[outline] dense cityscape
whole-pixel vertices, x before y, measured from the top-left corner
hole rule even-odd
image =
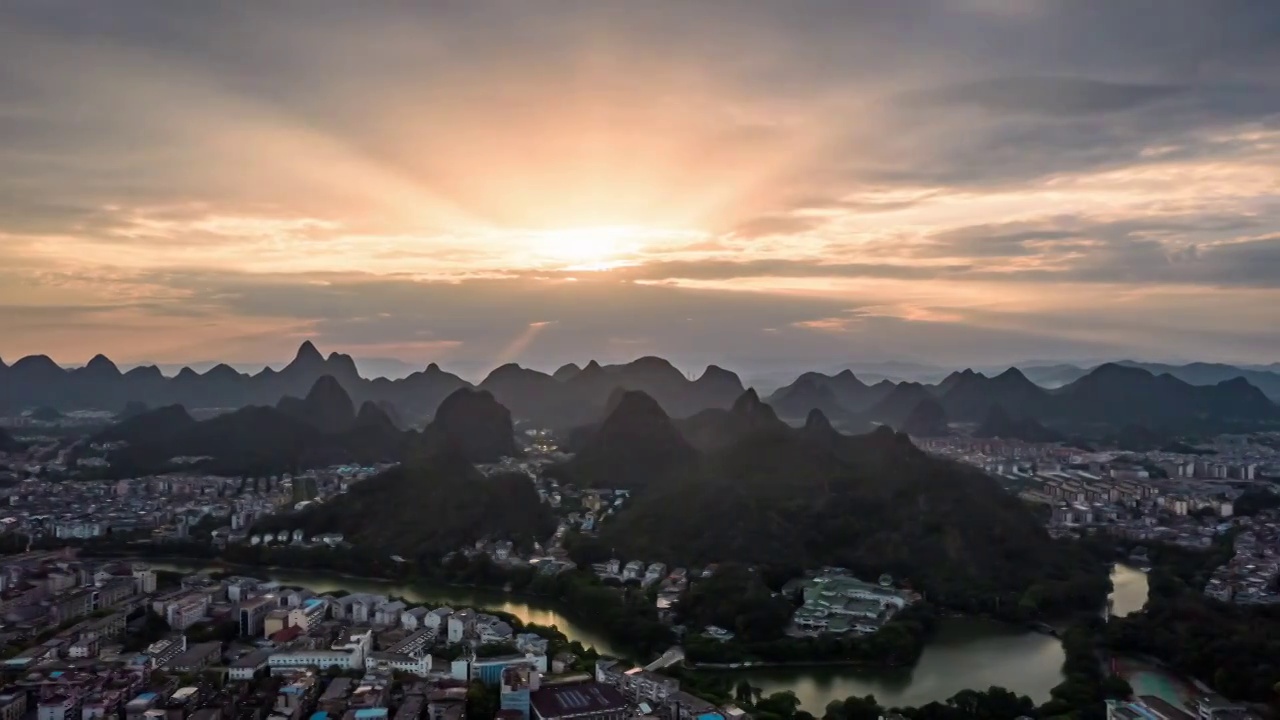
[[[698,651],[699,661],[677,643],[644,669],[571,642],[556,628],[525,626],[518,618],[475,608],[436,607],[370,593],[320,593],[222,570],[188,575],[151,569],[145,561],[77,558],[78,549],[109,541],[113,548],[179,553],[194,542],[216,548],[286,549],[323,554],[356,547],[340,532],[311,534],[287,524],[313,506],[343,503],[346,493],[396,466],[341,465],[255,477],[199,473],[200,458],[173,457],[174,472],[112,480],[102,476],[125,443],[89,441],[75,430],[103,422],[99,413],[35,420],[29,413],[3,421],[26,440],[22,450],[0,454],[0,478],[9,488],[0,537],[19,541],[18,553],[5,558],[0,579],[7,667],[16,683],[2,695],[13,720],[34,711],[41,720],[166,716],[215,720],[220,717],[401,718],[611,719],[649,715],[674,720],[747,718],[756,704],[715,703],[700,682],[686,692],[668,668],[695,663],[714,668],[715,652]],[[1200,590],[1213,601],[1264,606],[1280,601],[1279,499],[1267,478],[1280,475],[1276,433],[1225,435],[1183,452],[1079,449],[1066,444],[955,435],[914,439],[927,452],[979,468],[1034,510],[1053,537],[1077,540],[1102,534],[1127,543],[1129,564],[1150,571],[1149,547],[1172,546],[1201,553],[1226,539],[1231,553]],[[554,532],[527,547],[500,538],[480,540],[445,555],[485,561],[507,573],[528,570],[551,577],[580,570],[613,587],[635,586],[690,649],[706,643],[733,646],[740,628],[679,624],[692,587],[710,587],[718,564],[677,568],[651,559],[614,557],[579,567],[566,544],[569,539],[595,536],[628,506],[632,489],[578,488],[557,478],[554,468],[573,459],[549,430],[520,432],[520,455],[475,465],[482,477],[521,476],[556,519]],[[791,580],[775,594],[794,599],[782,633],[796,639],[874,635],[923,596],[886,574],[861,579],[845,568],[824,567]],[[1167,699],[1147,694],[1109,707],[1115,717],[1193,717],[1248,717],[1247,711],[1206,692],[1181,711]],[[260,531],[262,520],[281,520],[282,530]]]

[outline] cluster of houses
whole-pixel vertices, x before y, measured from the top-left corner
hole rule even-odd
[[[1267,605],[1280,603],[1280,513],[1268,511],[1254,517],[1240,520],[1244,528],[1234,537],[1234,556],[1225,564],[1215,569],[1205,588],[1205,595],[1222,601],[1248,605]]]

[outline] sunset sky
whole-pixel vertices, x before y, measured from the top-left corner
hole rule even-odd
[[[9,0],[0,4],[0,358],[42,353],[72,365],[102,351],[120,363],[285,360],[304,338],[327,350],[445,365],[613,361],[660,353],[691,367],[713,361],[732,367],[822,366],[890,358],[957,366],[1058,358],[1280,362],[1280,4],[1272,0],[534,0],[221,2]]]

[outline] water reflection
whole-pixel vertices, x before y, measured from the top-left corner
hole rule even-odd
[[[846,667],[807,668],[775,668],[745,671],[735,676],[745,678],[768,693],[789,690],[795,692],[805,710],[820,715],[829,701],[872,694],[884,706],[909,706],[944,700],[965,689],[986,689],[992,686],[1006,687],[1040,702],[1048,699],[1050,690],[1062,681],[1061,667],[1065,657],[1060,644],[1054,637],[1025,631],[995,622],[972,619],[951,619],[942,621],[937,639],[926,648],[918,664],[911,670],[885,673]]]

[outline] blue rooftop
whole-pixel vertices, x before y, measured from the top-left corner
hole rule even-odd
[[[149,701],[154,699],[157,697],[157,693],[151,692],[146,692],[138,695],[135,699],[140,700]]]
[[[49,676],[56,679],[61,677],[65,673],[62,671],[54,671],[49,673]]]
[[[304,609],[310,610],[316,607],[316,606],[324,604],[324,601],[318,598],[311,598],[304,603]]]
[[[310,720],[328,720],[328,713],[324,711],[319,711],[314,713],[310,716]]]
[[[355,717],[361,720],[376,718],[386,717],[388,713],[387,708],[364,708],[356,710]]]

